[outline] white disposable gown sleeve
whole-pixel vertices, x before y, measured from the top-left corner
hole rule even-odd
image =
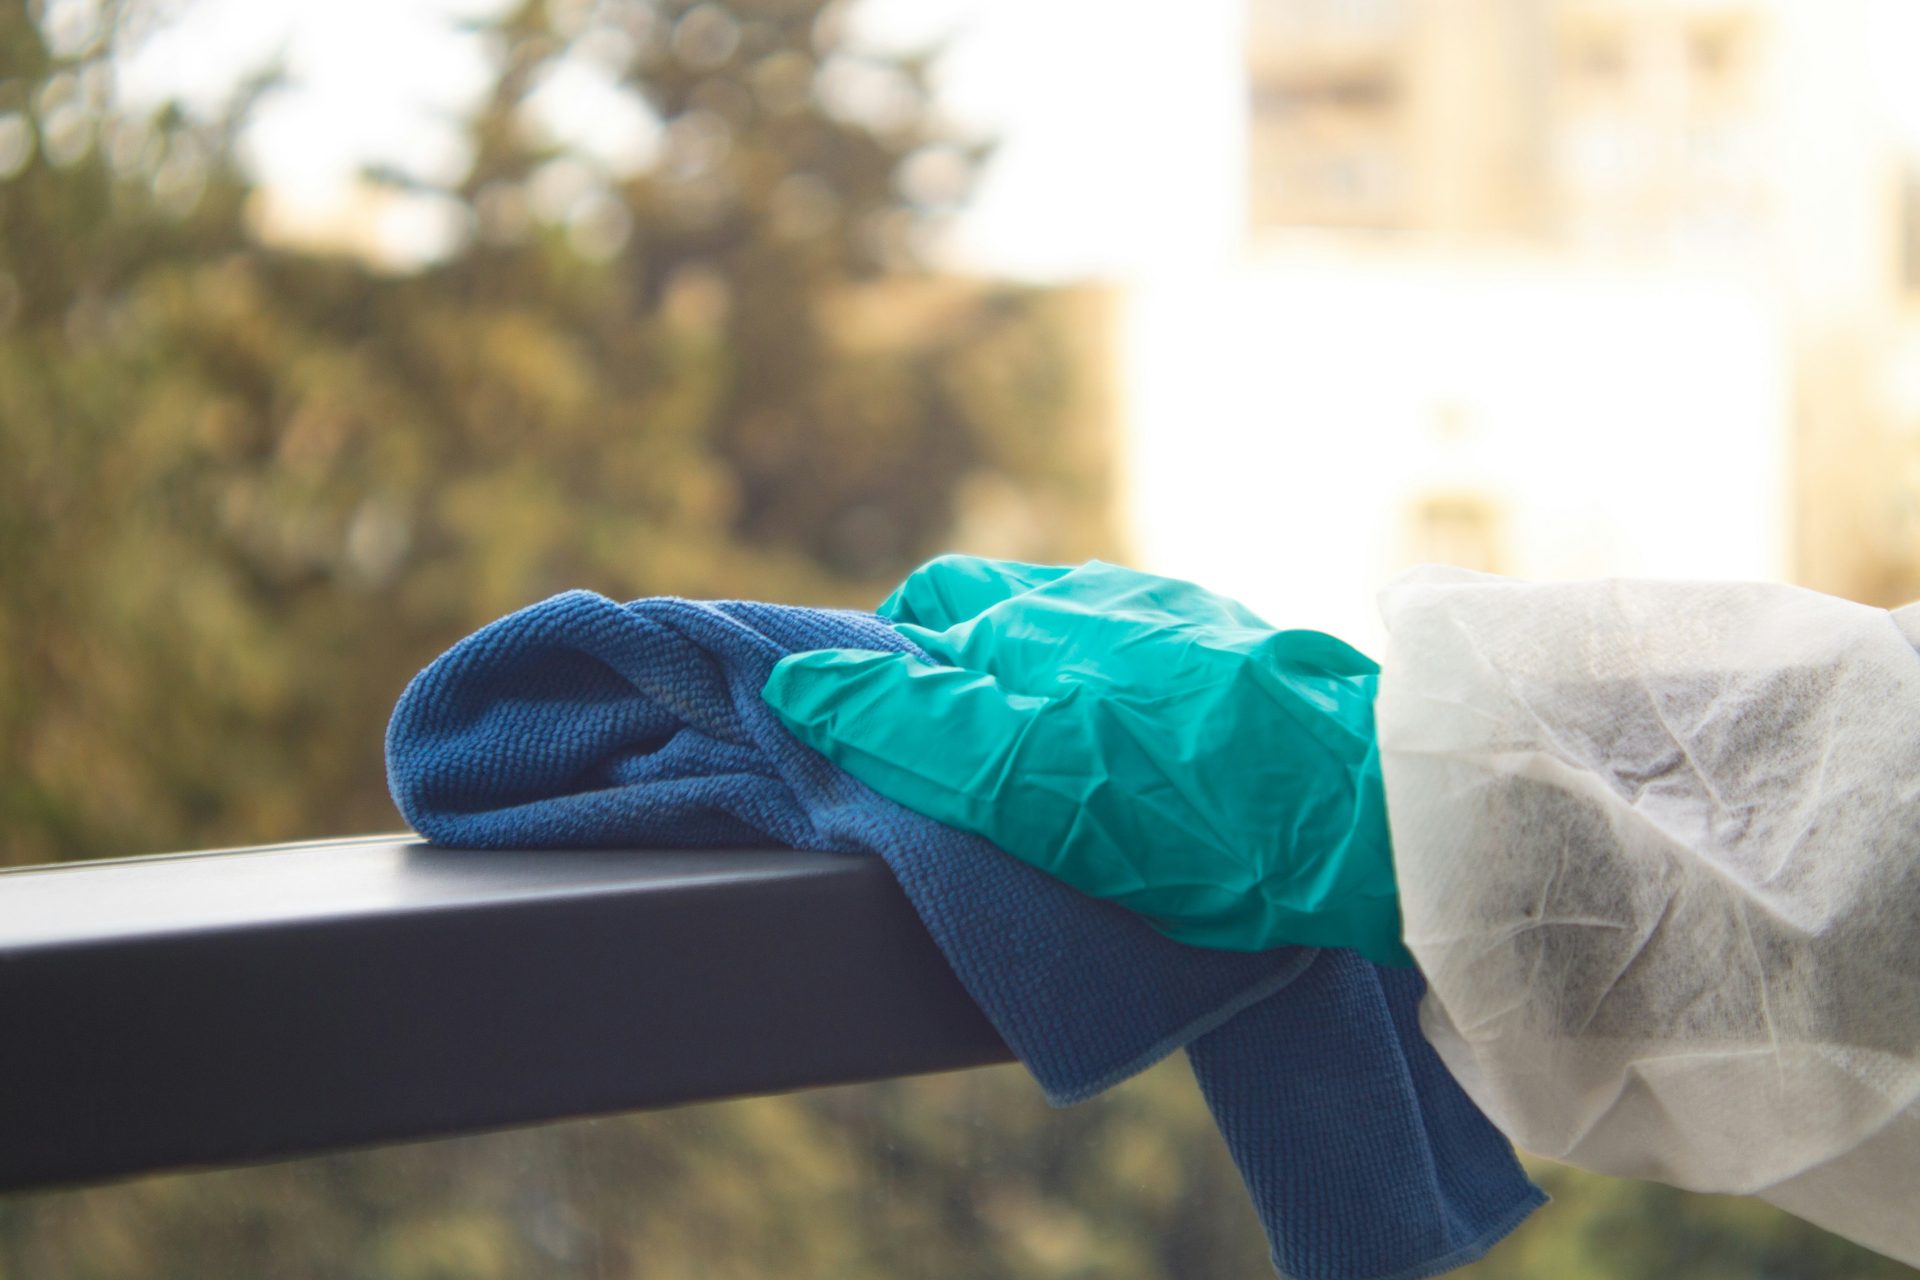
[[[1920,1266],[1920,654],[1920,605],[1893,613],[1782,585],[1615,581],[1539,585],[1449,569],[1419,569],[1381,597],[1390,635],[1376,710],[1406,941],[1429,981],[1422,1026],[1477,1105],[1523,1149],[1600,1172],[1710,1191],[1753,1194],[1888,1255]]]

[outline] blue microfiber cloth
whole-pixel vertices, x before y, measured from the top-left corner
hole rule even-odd
[[[624,605],[576,590],[516,612],[463,640],[413,679],[396,707],[386,739],[391,792],[405,818],[431,842],[466,847],[788,847],[883,857],[966,988],[1056,1106],[1089,1098],[1182,1046],[1264,1223],[1280,1273],[1305,1280],[1416,1280],[1473,1261],[1543,1202],[1504,1140],[1459,1089],[1420,1034],[1415,1013],[1424,985],[1416,971],[1379,969],[1348,951],[1284,948],[1254,954],[1206,950],[1169,940],[1120,907],[1079,894],[981,840],[892,804],[793,739],[758,696],[772,665],[787,652],[830,647],[913,651],[913,646],[873,615],[752,603],[648,599]]]

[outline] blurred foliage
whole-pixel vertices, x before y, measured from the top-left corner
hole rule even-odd
[[[474,161],[457,184],[381,174],[390,192],[453,212],[451,252],[410,274],[262,237],[261,200],[235,155],[251,104],[278,86],[263,74],[215,121],[171,109],[135,118],[111,103],[111,59],[157,12],[137,4],[0,2],[0,649],[0,864],[396,827],[380,775],[383,720],[404,681],[447,643],[494,616],[562,588],[861,603],[943,545],[1049,560],[1108,553],[1098,294],[1021,291],[929,277],[915,265],[918,238],[964,197],[984,147],[943,134],[926,98],[926,57],[881,57],[851,47],[840,8],[817,0],[558,0],[524,3],[479,26],[495,51],[493,85],[467,127]],[[1252,1210],[1184,1067],[1172,1062],[1088,1105],[1052,1113],[1019,1070],[1001,1069],[0,1200],[0,1279],[504,1280],[508,1277],[1177,1278],[1271,1275]],[[1872,1277],[1912,1274],[1760,1205],[1542,1170],[1561,1199],[1466,1275]],[[638,175],[617,176],[526,128],[527,95],[561,62],[588,55],[611,67],[662,124],[662,155]]]
[[[148,1179],[123,1186],[0,1199],[0,1280],[62,1275],[104,1280],[237,1276],[260,1280],[478,1280],[530,1277],[671,1280],[815,1280],[904,1280],[1258,1276],[1270,1273],[1258,1225],[1184,1065],[1169,1062],[1093,1104],[1052,1112],[1019,1068],[1000,1068],[571,1124],[238,1171]]]
[[[453,251],[426,269],[399,275],[350,254],[280,246],[254,232],[263,203],[235,157],[249,108],[277,84],[264,74],[213,122],[170,109],[135,119],[110,103],[114,52],[154,11],[66,3],[53,15],[0,3],[0,589],[0,864],[396,828],[381,776],[383,719],[406,679],[457,636],[560,589],[868,604],[967,525],[978,494],[1013,494],[1025,519],[1015,552],[1076,559],[1108,548],[1102,444],[1083,360],[1085,298],[938,280],[915,268],[914,241],[961,197],[985,148],[944,135],[926,100],[924,59],[871,57],[847,48],[839,9],[820,0],[526,2],[483,24],[496,76],[470,121],[471,169],[449,189],[386,173],[386,195],[453,211]],[[550,141],[528,123],[526,99],[555,66],[591,53],[664,123],[659,161],[624,179]],[[816,79],[865,75],[865,96],[815,92]]]
[[[150,1178],[120,1185],[0,1199],[0,1279],[197,1280],[210,1275],[276,1280],[754,1280],[776,1275],[805,1280],[1259,1280],[1273,1275],[1258,1222],[1183,1062],[1170,1061],[1086,1104],[1050,1111],[1020,1067],[1007,1067],[704,1106],[322,1158],[256,1169]],[[1700,1196],[1541,1165],[1533,1173],[1557,1197],[1480,1262],[1453,1274],[1465,1280],[1650,1280],[1893,1280],[1915,1272],[1806,1226],[1754,1200]]]

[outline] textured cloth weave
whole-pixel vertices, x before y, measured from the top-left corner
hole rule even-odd
[[[1250,954],[1199,949],[1166,939],[1125,909],[1079,894],[984,842],[889,803],[794,739],[758,697],[771,666],[787,652],[829,647],[911,651],[912,646],[872,615],[751,603],[652,599],[621,605],[589,592],[569,592],[517,612],[466,638],[413,680],[396,707],[386,739],[390,787],[403,816],[431,842],[462,847],[785,847],[883,857],[961,981],[1055,1106],[1089,1098],[1183,1046],[1271,1241],[1276,1269],[1302,1280],[1414,1280],[1472,1261],[1545,1199],[1521,1172],[1509,1145],[1460,1091],[1420,1034],[1414,1014],[1423,988],[1417,972],[1381,970],[1347,951],[1288,948]]]

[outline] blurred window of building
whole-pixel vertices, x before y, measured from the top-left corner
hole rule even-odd
[[[1902,293],[1910,298],[1920,298],[1920,159],[1909,158],[1902,167],[1899,191],[1899,281]]]
[[[1750,253],[1759,247],[1766,166],[1756,139],[1764,124],[1760,82],[1764,4],[1730,0],[1719,4],[1686,6],[1573,3],[1561,9],[1558,23],[1552,116],[1556,221],[1565,240],[1578,247],[1673,254]]]
[[[1397,0],[1357,0],[1348,4],[1320,0],[1254,0],[1248,30],[1251,107],[1251,221],[1256,228],[1295,226],[1388,227],[1404,223],[1406,191],[1401,48],[1406,31],[1405,5]]]
[[[1413,505],[1409,562],[1443,564],[1492,573],[1506,572],[1507,557],[1503,553],[1500,515],[1497,505],[1487,496],[1467,491],[1431,493],[1417,499]]]
[[[1247,54],[1251,98],[1249,221],[1254,233],[1291,227],[1388,228],[1450,235],[1543,237],[1605,252],[1751,254],[1760,246],[1767,165],[1758,138],[1764,124],[1761,82],[1766,6],[1759,0],[1734,0],[1686,6],[1569,0],[1565,3],[1339,4],[1325,0],[1253,0]]]

